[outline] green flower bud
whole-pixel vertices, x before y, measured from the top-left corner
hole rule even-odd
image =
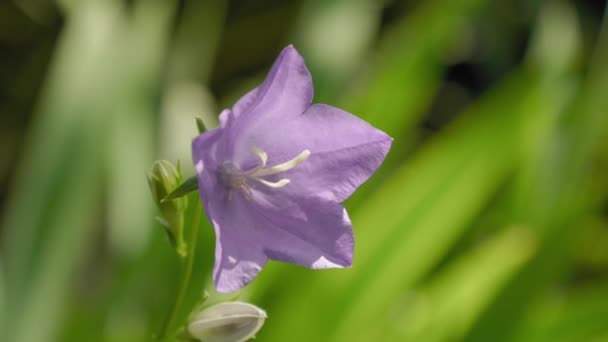
[[[175,167],[171,163],[164,160],[160,160],[155,162],[150,170],[147,174],[148,183],[152,194],[153,199],[160,210],[161,216],[158,220],[165,228],[171,242],[177,250],[179,254],[185,253],[185,248],[182,235],[183,227],[183,215],[187,205],[187,198],[183,197],[171,200],[162,200],[182,183],[183,179],[180,169]]]
[[[214,305],[203,310],[191,320],[188,326],[188,333],[193,337],[202,341],[209,342],[241,342],[246,341],[254,336],[260,329],[263,325],[267,316],[265,311],[251,304],[240,302],[225,302]]]

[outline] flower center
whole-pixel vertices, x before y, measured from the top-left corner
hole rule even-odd
[[[272,188],[280,188],[285,186],[290,183],[290,179],[284,178],[276,182],[272,182],[265,179],[263,177],[287,171],[296,167],[307,159],[310,155],[310,151],[306,149],[293,159],[275,166],[266,167],[268,157],[266,152],[256,147],[252,147],[250,151],[260,159],[260,163],[252,169],[246,171],[242,171],[237,163],[233,161],[226,161],[222,164],[219,174],[220,182],[229,188],[228,199],[231,200],[233,191],[240,191],[249,200],[253,200],[252,186],[249,182],[256,182]]]

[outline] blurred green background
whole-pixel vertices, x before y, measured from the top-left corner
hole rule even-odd
[[[266,309],[269,317],[257,341],[608,341],[608,24],[602,24],[605,1],[455,0],[400,1],[360,0],[253,1],[143,0],[17,0],[0,2],[0,341],[148,341],[159,330],[176,290],[179,266],[159,224],[144,174],[155,159],[181,160],[185,174],[192,175],[189,146],[196,131],[195,114],[212,124],[218,112],[261,81],[280,49],[292,42],[304,56],[315,81],[315,100],[347,109],[396,138],[392,150],[379,172],[346,203],[355,227],[356,253],[353,269],[317,271],[271,262],[239,298]],[[182,319],[209,286],[214,244],[212,229],[205,219],[201,226],[194,273]]]

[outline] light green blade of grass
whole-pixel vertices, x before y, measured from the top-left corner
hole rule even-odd
[[[608,317],[608,284],[603,284],[580,286],[566,292],[553,292],[539,300],[534,301],[532,308],[526,313],[523,325],[512,340],[519,342],[554,341],[567,342],[590,341],[596,338],[601,341],[600,337],[608,335],[608,325],[606,325],[606,317]]]
[[[476,16],[488,1],[482,0],[469,0],[465,1],[431,1],[423,2],[410,17],[397,23],[394,27],[390,29],[380,44],[377,59],[367,73],[367,77],[362,77],[355,89],[342,98],[342,106],[395,138],[390,152],[381,169],[347,201],[347,208],[355,208],[373,192],[376,186],[406,158],[406,154],[416,136],[415,124],[430,106],[432,99],[441,83],[447,56],[450,50],[459,43],[468,28],[467,24]]]
[[[386,318],[384,323],[380,320],[376,321],[383,330],[377,329],[383,336],[376,340],[393,341],[434,341],[461,340],[466,331],[489,303],[493,297],[506,282],[533,254],[536,246],[533,232],[527,227],[511,227],[499,233],[451,263],[447,267],[418,290],[413,290],[408,301],[394,301],[394,313]]]
[[[99,289],[94,299],[84,301],[78,297],[71,298],[72,309],[63,328],[62,339],[79,340],[90,338],[92,333],[100,338],[117,339],[125,338],[133,340],[148,339],[152,332],[158,331],[164,317],[164,311],[170,306],[166,301],[173,298],[177,264],[161,227],[153,219],[149,190],[145,181],[144,172],[151,164],[151,152],[158,144],[151,139],[157,110],[157,100],[161,78],[159,74],[168,47],[166,34],[173,29],[171,25],[176,2],[153,2],[141,1],[134,5],[131,21],[125,24],[125,33],[114,41],[120,48],[121,56],[113,63],[115,75],[111,82],[116,92],[115,100],[107,112],[110,122],[106,144],[107,165],[103,169],[109,172],[109,204],[111,231],[109,235],[112,248],[108,251],[113,257],[110,266],[112,273],[97,276],[107,282],[106,287]],[[141,290],[151,283],[158,284],[153,293]],[[147,238],[148,234],[156,235],[150,244]],[[151,295],[158,300],[149,301]],[[141,247],[147,248],[142,254]],[[160,309],[150,311],[151,307]]]
[[[113,272],[107,275],[109,282],[93,301],[83,303],[79,297],[72,300],[73,309],[64,327],[63,338],[67,340],[77,340],[90,339],[91,334],[99,335],[100,340],[113,341],[147,340],[152,334],[157,333],[162,325],[169,307],[174,299],[179,271],[178,261],[160,225],[156,223],[146,226],[154,236],[144,252],[134,258],[117,258],[112,262]],[[209,72],[214,61],[214,51],[220,34],[227,3],[222,1],[199,2],[187,1],[175,29],[175,39],[168,53],[166,82],[163,88],[159,134],[159,142],[151,145],[159,145],[161,159],[181,160],[182,171],[188,175],[193,174],[190,153],[191,138],[196,135],[195,115],[216,113],[209,108],[210,104],[200,100],[204,92]],[[184,301],[184,310],[198,302],[203,294],[213,263],[214,240],[213,231],[207,219],[203,218],[199,232],[199,238],[191,281],[191,285]],[[140,84],[141,89],[147,91],[159,80],[150,80],[150,84]],[[140,6],[157,5],[142,0]],[[131,39],[138,39],[139,35],[133,34]],[[141,98],[140,91],[132,95]],[[180,318],[189,312],[181,312]],[[145,64],[153,66],[155,61]],[[140,74],[142,68],[136,67]],[[129,90],[127,96],[134,92]],[[148,284],[156,284],[153,288]]]
[[[596,196],[592,196],[592,181],[589,177],[593,159],[602,152],[601,147],[608,133],[608,117],[604,109],[608,106],[608,99],[605,95],[605,90],[608,86],[608,33],[605,28],[597,48],[594,60],[585,83],[581,87],[573,105],[568,110],[568,115],[562,119],[544,144],[546,158],[536,161],[536,172],[526,175],[534,178],[524,183],[537,185],[531,189],[521,189],[525,192],[518,198],[528,200],[518,206],[525,209],[520,216],[538,225],[543,243],[538,255],[497,300],[493,306],[476,325],[469,337],[471,341],[486,341],[490,339],[497,341],[507,341],[521,324],[522,315],[527,309],[531,300],[558,279],[569,274],[572,263],[567,252],[573,237],[582,220],[594,210],[599,210]],[[503,334],[497,336],[495,332],[499,330],[506,330]]]
[[[154,125],[158,108],[157,101],[161,78],[160,72],[169,46],[168,41],[177,5],[175,1],[150,2],[142,0],[135,5],[124,37],[113,42],[119,46],[120,55],[114,66],[117,79],[112,82],[118,94],[112,107],[107,116],[110,122],[106,147],[106,170],[108,174],[108,203],[109,239],[112,252],[120,256],[133,257],[141,252],[149,240],[153,218],[153,206],[144,174],[152,163],[155,146],[154,135]]]
[[[552,84],[563,84],[558,87],[554,87],[553,91],[559,92],[562,96],[555,96],[553,115],[537,115],[529,130],[524,133],[522,143],[524,147],[524,158],[520,167],[519,174],[512,189],[515,194],[514,203],[514,221],[529,221],[532,216],[545,212],[552,202],[543,197],[547,194],[537,190],[540,185],[550,189],[555,186],[545,183],[552,178],[542,174],[547,172],[544,163],[548,162],[551,157],[547,144],[556,134],[560,120],[563,116],[565,110],[571,105],[580,82],[577,76],[573,76],[572,70],[581,51],[579,44],[581,39],[575,12],[572,8],[560,2],[546,4],[539,13],[537,26],[533,35],[532,44],[527,56],[527,63],[545,72],[548,76],[546,82]],[[555,37],[560,37],[559,41],[555,41]],[[538,222],[534,222],[535,226],[539,227]],[[552,87],[546,90],[551,91]]]
[[[202,2],[194,0],[187,0],[184,4],[184,11],[176,29],[174,42],[168,64],[170,81],[177,80],[177,81],[190,80],[205,83],[209,81],[215,61],[217,50],[225,20],[228,3],[221,0],[215,0]]]
[[[335,324],[343,320],[338,338],[346,340],[366,340],[364,335],[348,331],[353,327],[365,325],[377,318],[380,310],[384,310],[395,294],[422,276],[437,260],[466,227],[467,223],[475,216],[513,167],[518,153],[517,141],[522,117],[537,107],[524,104],[522,99],[535,93],[539,80],[527,74],[519,73],[474,106],[466,116],[431,143],[414,159],[395,173],[352,217],[357,240],[353,270],[336,270],[306,274],[307,280],[276,299],[276,305],[270,308],[270,316],[274,312],[286,318],[268,325],[261,334],[276,338],[287,336],[301,340],[317,339],[337,330]],[[312,297],[290,297],[290,293],[306,289]],[[323,316],[314,311],[323,307]]]
[[[498,101],[478,104],[481,112],[487,111],[488,116],[502,117],[504,121],[497,120],[497,125],[484,128],[490,135],[480,137],[478,143],[488,149],[480,153],[485,155],[478,166],[474,166],[475,160],[471,159],[463,179],[470,179],[470,184],[464,183],[461,189],[456,191],[450,202],[436,202],[426,208],[441,214],[442,218],[435,218],[429,212],[428,217],[412,221],[416,228],[398,247],[394,247],[398,252],[387,260],[382,257],[376,259],[383,271],[367,285],[357,285],[361,290],[345,319],[342,325],[342,330],[338,329],[336,335],[339,341],[358,340],[364,341],[372,337],[354,333],[349,327],[357,326],[382,315],[390,304],[392,299],[409,286],[415,284],[451,244],[467,226],[467,222],[484,204],[483,195],[487,199],[491,193],[492,185],[486,188],[483,182],[493,178],[486,178],[495,170],[511,170],[524,158],[526,149],[534,137],[547,130],[546,126],[547,118],[553,118],[564,106],[564,81],[561,77],[570,65],[571,60],[556,62],[554,56],[541,54],[525,68],[522,75],[516,76],[522,84],[518,90],[511,82],[512,100],[507,100],[502,104]],[[443,188],[447,190],[446,198],[450,198],[449,187],[458,186],[457,173],[454,169],[452,184],[446,183]],[[473,205],[467,211],[455,204],[459,200]],[[394,277],[400,269],[405,270],[400,280]],[[371,214],[372,220],[381,221],[382,216]],[[395,193],[384,198],[399,198],[399,194]],[[457,153],[458,158],[466,158],[466,153]],[[527,79],[526,92],[521,92]],[[383,209],[375,208],[381,214]],[[441,231],[442,225],[448,225]],[[500,178],[500,171],[495,180]],[[454,227],[450,230],[446,229],[450,226]]]
[[[353,280],[355,290],[350,296],[357,299],[350,303],[342,322],[335,335],[337,341],[365,341],[370,336],[355,333],[351,328],[384,316],[395,297],[414,284],[425,275],[460,236],[483,208],[510,171],[513,171],[521,156],[521,142],[523,133],[536,114],[546,110],[555,99],[544,91],[542,76],[529,78],[526,93],[515,92],[509,105],[494,103],[488,117],[494,118],[492,125],[486,126],[475,141],[470,142],[469,151],[451,151],[444,154],[454,153],[463,164],[457,167],[448,167],[450,175],[432,191],[430,197],[420,197],[412,198],[403,194],[405,186],[394,187],[403,193],[382,194],[384,198],[393,198],[396,213],[398,206],[410,202],[415,204],[410,208],[402,206],[401,211],[407,213],[400,218],[376,204],[357,213],[362,226],[372,227],[376,224],[395,226],[394,232],[386,234],[387,239],[380,244],[379,252],[373,256],[367,268],[375,271],[360,271]],[[392,215],[396,217],[392,223],[382,216]],[[369,244],[373,237],[363,237]],[[467,129],[468,133],[475,136],[473,129]],[[375,329],[368,329],[369,334],[373,334]],[[434,176],[420,173],[425,177]]]
[[[429,103],[441,79],[445,61],[443,59],[458,40],[467,22],[475,15],[486,1],[480,0],[452,1],[426,1],[408,17],[391,28],[380,44],[377,59],[369,72],[359,82],[359,87],[355,88],[352,94],[345,94],[343,104],[345,108],[391,135],[400,135],[404,127],[410,127]]]
[[[353,76],[357,74],[364,65],[364,60],[372,47],[374,38],[378,34],[381,18],[382,3],[374,0],[351,1],[347,0],[330,1],[314,0],[309,0],[304,3],[296,21],[293,35],[296,47],[303,53],[314,80],[315,88],[315,102],[326,103],[332,103],[349,83]]]
[[[219,36],[221,32],[227,5],[224,1],[199,2],[195,1],[187,1],[175,30],[175,39],[167,59],[167,82],[162,90],[161,125],[159,130],[160,138],[160,153],[163,158],[181,160],[182,170],[187,175],[193,174],[190,153],[191,138],[196,135],[195,115],[202,115],[206,124],[214,124],[209,119],[209,115],[215,115],[212,100],[205,100],[207,92],[205,85],[208,80]],[[161,298],[154,306],[158,310],[152,310],[146,314],[146,331],[156,333],[163,322],[167,310],[174,299],[175,283],[179,275],[176,257],[171,253],[167,254],[168,244],[163,235],[162,242],[151,245],[146,253],[132,263],[127,273],[130,281],[119,282],[113,290],[107,294],[113,301],[106,308],[113,322],[118,322],[129,312],[124,310],[112,310],[112,307],[127,308],[135,301],[143,305],[151,295]],[[178,321],[189,313],[189,309],[201,299],[213,262],[214,237],[212,227],[204,217],[198,231],[199,237],[191,282],[183,307],[178,316]],[[142,292],[133,293],[134,289],[152,282],[160,285],[154,293]],[[128,335],[129,327],[123,326],[123,331],[107,332],[109,338],[120,339],[120,335]],[[154,260],[163,267],[151,267],[147,265]],[[155,224],[154,235],[163,234]],[[87,336],[87,332],[81,329],[80,336]]]
[[[123,68],[126,61],[115,46],[125,42],[129,31],[119,3],[114,1],[87,1],[80,3],[65,3],[68,21],[57,52],[29,141],[30,145],[22,166],[23,179],[15,187],[15,198],[9,203],[13,209],[7,219],[10,267],[13,273],[11,298],[25,298],[11,305],[12,330],[5,332],[11,341],[43,341],[53,339],[66,308],[68,289],[72,286],[74,273],[89,253],[88,246],[99,223],[93,218],[99,215],[99,200],[103,165],[103,147],[108,140],[121,138],[113,135],[109,118],[124,98],[122,85],[129,84],[129,77],[136,76]],[[143,170],[137,173],[144,180]],[[145,180],[141,187],[146,189]]]
[[[49,83],[45,88],[44,100],[37,107],[38,112],[28,132],[26,150],[16,172],[19,176],[11,189],[3,224],[5,228],[4,247],[6,255],[6,271],[12,275],[8,281],[8,291],[14,294],[24,287],[31,261],[35,254],[34,246],[44,224],[43,219],[48,214],[47,205],[53,202],[54,192],[70,183],[56,184],[65,166],[65,150],[71,143],[70,138],[83,120],[88,119],[87,113],[79,112],[82,102],[91,101],[95,97],[96,85],[89,82],[95,75],[90,71],[97,61],[103,44],[110,32],[108,26],[114,25],[115,14],[104,10],[103,14],[98,17],[88,13],[82,13],[89,16],[76,21],[74,30],[66,32],[51,70]],[[87,31],[80,27],[85,20],[91,20],[95,28],[86,27]]]
[[[365,341],[367,336],[357,335],[348,327],[357,326],[376,317],[381,317],[394,298],[405,288],[414,284],[443,252],[458,235],[452,236],[446,226],[441,232],[441,224],[460,226],[461,231],[453,229],[451,233],[458,234],[468,225],[466,220],[441,221],[445,216],[459,218],[451,211],[458,210],[461,215],[463,210],[455,204],[459,199],[483,205],[483,201],[476,202],[475,196],[483,196],[484,192],[479,190],[485,177],[500,163],[499,155],[502,157],[512,155],[511,164],[505,164],[506,169],[514,169],[516,165],[524,160],[532,136],[542,135],[547,129],[546,122],[563,110],[565,103],[563,99],[565,94],[564,85],[568,81],[561,78],[571,63],[553,63],[551,68],[546,67],[538,68],[532,63],[527,69],[534,78],[526,93],[520,93],[509,106],[504,107],[507,112],[502,112],[500,105],[494,106],[494,115],[510,117],[510,121],[494,127],[493,135],[487,136],[481,143],[489,147],[486,157],[476,169],[469,169],[467,176],[478,174],[470,179],[471,183],[465,186],[452,199],[452,203],[447,202],[444,207],[440,201],[427,209],[441,214],[442,219],[433,218],[431,213],[427,219],[416,222],[416,229],[408,239],[393,249],[398,250],[393,257],[379,261],[383,271],[365,287],[361,286],[361,294],[344,320],[343,329],[338,329],[336,335],[338,341],[358,340]],[[406,271],[400,280],[394,277],[400,268]],[[536,61],[542,66],[546,60],[541,57]],[[475,215],[473,210],[469,215]]]
[[[86,174],[92,166],[98,167],[101,151],[92,145],[91,140],[99,139],[103,126],[96,121],[101,112],[88,108],[87,103],[98,103],[102,100],[98,94],[109,90],[102,87],[106,78],[97,72],[98,63],[105,58],[104,49],[116,29],[117,13],[114,3],[108,2],[104,4],[89,3],[69,22],[58,49],[41,102],[27,138],[26,150],[16,172],[20,176],[15,182],[7,203],[6,217],[3,223],[5,235],[4,239],[6,270],[10,276],[7,280],[8,312],[5,318],[12,321],[5,326],[15,328],[14,321],[20,317],[19,312],[27,311],[26,305],[38,306],[28,294],[35,292],[33,287],[54,286],[54,282],[70,272],[73,267],[58,271],[57,278],[51,277],[52,283],[38,283],[47,280],[42,274],[49,275],[49,269],[45,269],[39,262],[53,263],[58,260],[50,257],[54,252],[75,253],[91,229],[76,226],[92,215],[91,208],[86,207],[98,194],[98,175],[94,172]],[[75,266],[78,262],[76,255],[65,255],[60,259],[68,265]],[[59,241],[54,237],[64,236],[66,231],[73,233],[67,241]],[[74,209],[82,205],[80,213],[68,208],[68,201],[74,202]],[[82,198],[67,196],[71,193],[83,194]],[[55,306],[46,309],[61,311],[60,304]],[[43,322],[53,322],[56,316],[52,315]],[[45,336],[47,325],[40,328],[41,334]],[[74,245],[67,244],[73,237],[78,242]],[[52,243],[60,243],[62,247],[55,250]],[[95,184],[90,183],[90,179],[95,179]],[[95,78],[99,83],[91,82]],[[60,209],[70,211],[62,213]]]
[[[203,1],[185,1],[182,17],[176,29],[174,40],[167,63],[168,70],[167,81],[163,94],[163,101],[160,125],[160,135],[161,141],[160,152],[161,158],[172,160],[177,158],[183,162],[185,177],[194,174],[191,165],[191,140],[187,137],[193,137],[198,134],[194,124],[195,116],[200,116],[208,129],[218,126],[218,117],[219,112],[208,85],[225,21],[228,3],[221,0]]]
[[[97,169],[98,165],[94,157],[102,137],[99,133],[91,132],[90,127],[82,127],[82,132],[90,132],[87,137],[79,136],[73,143],[80,146],[72,158],[82,166],[69,165],[70,170],[65,173],[72,185],[56,195],[55,212],[46,223],[46,228],[53,231],[47,239],[41,251],[41,257],[28,285],[28,289],[15,312],[18,316],[14,328],[16,333],[8,340],[18,342],[43,341],[53,340],[66,308],[65,304],[69,295],[68,290],[72,282],[74,273],[82,260],[78,257],[85,255],[91,240],[91,231],[96,225],[94,218],[97,208],[97,197],[100,193],[99,182],[100,174]]]

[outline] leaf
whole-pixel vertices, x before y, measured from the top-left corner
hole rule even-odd
[[[514,336],[513,341],[520,342],[553,341],[571,342],[584,341],[595,341],[594,337],[599,341],[605,341],[600,338],[608,336],[608,327],[605,323],[608,315],[608,285],[604,282],[598,282],[593,285],[580,285],[561,291],[549,292],[532,302],[532,306],[525,315],[523,324]]]
[[[176,199],[185,196],[194,191],[198,191],[198,180],[196,176],[192,176],[185,181],[169,194],[161,201],[161,203],[167,201]]]
[[[433,341],[462,340],[469,328],[492,302],[494,297],[532,256],[536,249],[537,243],[533,231],[528,227],[515,226],[507,228],[483,242],[457,259],[451,262],[427,283],[412,291],[410,300],[400,305],[395,305],[397,311],[391,319],[379,327],[385,326],[381,340],[408,341]]]

